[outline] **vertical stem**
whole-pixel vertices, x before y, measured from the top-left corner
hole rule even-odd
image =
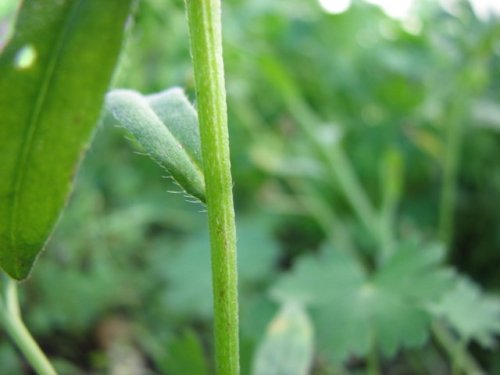
[[[379,244],[381,241],[377,213],[368,197],[339,141],[332,145],[327,145],[318,138],[314,124],[322,124],[321,120],[303,99],[298,89],[279,61],[269,58],[263,62],[263,69],[271,81],[280,92],[286,105],[302,130],[306,139],[311,145],[325,165],[347,200],[352,207],[355,214],[366,229]]]
[[[28,362],[39,375],[57,375],[49,361],[29,332],[21,319],[17,294],[17,288],[15,282],[9,278],[6,287],[4,291],[5,295],[0,302],[0,320],[3,324],[7,332],[23,354]]]
[[[219,375],[239,375],[238,310],[235,227],[229,152],[226,99],[223,64],[221,26],[221,7],[220,0],[186,0],[187,13],[196,88],[198,114],[199,118],[207,201],[207,205],[211,245],[212,273],[214,297],[216,369]]]
[[[457,179],[460,166],[460,153],[464,139],[464,118],[467,112],[467,102],[485,89],[489,79],[479,79],[475,78],[475,72],[487,70],[488,58],[494,42],[500,37],[500,25],[495,25],[486,32],[478,43],[471,45],[467,53],[467,59],[461,63],[454,73],[455,77],[459,77],[455,86],[455,90],[451,95],[453,102],[450,108],[450,119],[447,125],[446,142],[443,164],[443,183],[441,193],[439,220],[439,235],[444,244],[449,246],[454,234],[454,215],[456,199],[456,191]]]
[[[446,130],[445,150],[443,164],[443,179],[439,212],[439,236],[442,242],[448,247],[451,245],[451,241],[453,237],[454,216],[456,197],[456,187],[459,164],[461,144],[462,144],[462,128],[461,119],[464,114],[463,108],[465,104],[465,98],[461,97],[456,100],[454,105],[451,109],[450,119]]]
[[[370,352],[367,359],[368,363],[367,364],[367,373],[370,375],[380,375],[381,373],[380,369],[380,365],[377,351],[375,345]]]

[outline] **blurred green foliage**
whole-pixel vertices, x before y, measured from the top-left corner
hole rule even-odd
[[[315,329],[313,374],[375,373],[406,374],[450,373],[454,367],[470,369],[462,353],[471,352],[487,374],[498,373],[500,365],[493,343],[499,320],[498,302],[500,249],[500,25],[497,20],[479,21],[466,2],[460,2],[453,15],[434,2],[425,2],[408,22],[390,19],[374,6],[358,1],[345,14],[326,14],[315,1],[292,0],[285,2],[231,0],[224,2],[225,61],[238,232],[243,375],[251,373],[255,354],[282,303],[302,301]],[[105,117],[77,179],[76,190],[58,228],[31,279],[22,285],[23,308],[28,326],[64,374],[110,374],[122,357],[113,355],[120,344],[133,354],[149,373],[181,374],[185,364],[193,374],[212,374],[211,299],[208,241],[203,206],[185,202],[179,195],[166,193],[177,188],[149,158],[134,153],[122,133]],[[193,81],[182,1],[144,0],[140,5],[114,86],[132,88],[149,95],[171,86],[183,86],[193,101]],[[459,124],[464,135],[456,184],[455,231],[446,254],[432,247],[438,240],[439,202],[449,124]],[[2,335],[0,356],[3,375],[29,373]],[[372,219],[365,223],[353,204],[353,192],[341,183],[352,177],[368,207]],[[443,349],[444,336],[431,329],[436,322],[451,338],[451,348]],[[369,303],[361,299],[378,283],[382,286],[377,298],[370,294]]]

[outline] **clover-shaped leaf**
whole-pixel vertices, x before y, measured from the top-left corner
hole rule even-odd
[[[453,280],[453,272],[440,264],[444,251],[437,247],[423,247],[414,242],[410,242],[401,246],[387,262],[371,274],[364,270],[358,261],[349,254],[331,250],[324,251],[320,256],[308,256],[300,259],[291,273],[283,277],[271,290],[272,297],[280,301],[296,301],[305,303],[310,307],[318,338],[318,352],[337,362],[345,361],[350,355],[365,356],[375,347],[387,356],[392,356],[401,347],[416,347],[425,342],[428,332],[428,325],[431,317],[426,308],[431,302],[436,302],[450,286]]]
[[[114,90],[107,95],[106,102],[108,109],[114,117],[137,141],[153,160],[168,171],[172,177],[185,192],[205,203],[205,183],[202,162],[198,120],[196,112],[180,88],[172,88],[163,92],[148,96],[144,96],[132,90]]]

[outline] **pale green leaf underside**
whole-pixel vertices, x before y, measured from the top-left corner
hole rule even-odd
[[[269,325],[265,337],[259,346],[254,359],[253,370],[253,375],[307,375],[311,367],[314,353],[313,334],[313,329],[312,324],[305,310],[302,305],[292,302],[287,302],[282,307],[278,313]]]
[[[358,261],[347,254],[330,250],[325,252],[322,257],[305,257],[301,259],[291,274],[284,277],[272,288],[272,296],[281,301],[298,301],[311,306],[311,314],[317,330],[319,352],[339,363],[354,354],[365,356],[375,347],[388,356],[392,356],[401,346],[414,347],[423,343],[427,336],[430,317],[426,310],[426,306],[440,297],[451,285],[453,278],[451,271],[439,265],[443,252],[438,248],[422,247],[411,243],[402,247],[379,269],[374,274],[370,275],[360,268]]]
[[[57,1],[32,0],[22,2],[13,38],[2,52],[0,62],[0,266],[14,278],[21,279],[27,276],[38,254],[45,244],[66,202],[79,161],[89,141],[92,130],[98,119],[105,92],[108,88],[121,48],[125,26],[132,0],[75,0]]]
[[[148,96],[144,96],[132,90],[114,90],[107,95],[106,103],[108,109],[114,117],[126,130],[130,132],[147,153],[161,166],[166,169],[185,192],[205,203],[205,182],[203,172],[198,121],[196,111],[180,88],[172,88],[160,93]]]

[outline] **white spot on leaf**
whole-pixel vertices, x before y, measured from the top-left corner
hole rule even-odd
[[[30,43],[21,48],[17,53],[14,60],[14,65],[16,69],[21,70],[27,69],[31,67],[35,62],[37,58],[37,53],[34,47]]]

